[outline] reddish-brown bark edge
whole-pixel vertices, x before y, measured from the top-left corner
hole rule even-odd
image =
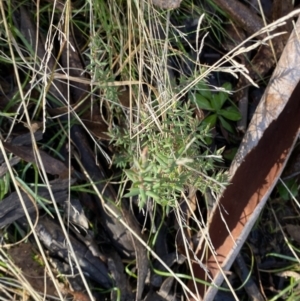
[[[220,200],[220,208],[225,208],[226,212],[221,212],[227,224],[226,228],[218,210],[216,210],[210,224],[209,231],[210,238],[217,254],[216,257],[220,265],[224,270],[228,269],[234,260],[234,256],[228,256],[233,253],[237,254],[243,243],[238,243],[241,236],[245,237],[248,233],[242,233],[251,230],[249,223],[254,224],[255,220],[253,216],[256,210],[261,210],[267,199],[266,195],[274,186],[284,166],[296,139],[300,124],[300,85],[299,81],[285,107],[277,119],[271,123],[254,149],[249,153],[236,171],[229,186],[225,190],[223,196]],[[207,259],[202,263],[207,267],[214,282],[219,285],[223,279],[213,255],[208,251]],[[204,270],[197,264],[193,262],[193,271],[196,278],[207,280]],[[202,284],[198,284],[199,300],[205,296],[206,300],[211,287],[206,289]],[[189,287],[195,294],[196,292],[193,281],[189,281]],[[201,249],[197,254],[198,258],[204,252]],[[236,242],[236,246],[232,238],[232,236]],[[209,290],[205,294],[205,289]],[[231,232],[230,236],[227,229]]]

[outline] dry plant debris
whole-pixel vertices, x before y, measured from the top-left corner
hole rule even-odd
[[[276,183],[297,136],[299,105],[295,96],[299,91],[297,64],[295,59],[297,23],[289,50],[291,57],[283,54],[272,79],[246,133],[238,154],[230,169],[231,182],[228,187],[229,152],[237,148],[243,135],[236,130],[240,115],[233,100],[231,88],[236,89],[246,84],[255,85],[277,62],[289,33],[278,35],[278,31],[286,30],[284,22],[296,16],[299,12],[286,13],[283,1],[275,0],[267,21],[274,21],[283,16],[276,24],[266,26],[257,12],[239,1],[144,1],[96,1],[92,3],[80,0],[75,2],[42,1],[35,3],[0,2],[1,17],[0,28],[0,135],[0,175],[1,277],[1,298],[24,300],[49,300],[53,297],[77,300],[159,300],[166,301],[212,299],[217,289],[221,292],[216,298],[238,299],[245,292],[252,298],[266,298],[266,287],[254,284],[254,260],[263,278],[263,267],[258,265],[262,257],[251,228],[260,209]],[[228,269],[241,245],[235,248],[232,239],[242,241],[251,230],[249,243],[256,257],[247,268],[240,256],[228,282],[221,286],[220,265]],[[228,36],[224,36],[222,20],[228,21],[228,14],[238,31],[246,34],[237,48],[223,45]],[[29,257],[27,249],[40,254],[36,270],[45,275],[46,287],[32,280],[33,275],[20,260]],[[295,205],[291,211],[286,210],[272,225],[283,223],[282,234],[286,230],[292,240],[298,245],[296,234],[297,222],[284,222],[296,209]],[[277,272],[275,277],[299,279],[298,274],[292,271]],[[279,293],[280,287],[273,283],[269,286],[281,296],[295,296],[288,288]],[[247,282],[246,287],[235,291],[235,281]],[[206,250],[207,240],[213,244],[217,254]],[[278,96],[283,80],[290,85]],[[3,251],[13,252],[14,264]],[[227,18],[222,15],[216,5],[227,11]],[[276,203],[271,201],[267,212],[271,213]],[[244,112],[245,128],[250,116]],[[273,40],[275,56],[268,45]],[[252,65],[244,58],[251,53]],[[23,274],[16,273],[16,265],[23,270]],[[283,69],[292,62],[296,67]],[[278,133],[282,136],[278,141],[274,138]],[[21,249],[19,259],[14,255]],[[249,280],[244,275],[252,272]],[[9,248],[18,242],[19,247]]]

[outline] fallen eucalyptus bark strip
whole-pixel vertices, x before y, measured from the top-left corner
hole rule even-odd
[[[207,268],[214,286],[205,287],[202,283],[197,285],[199,296],[189,300],[199,300],[212,301],[217,291],[216,286],[220,286],[223,280],[224,271],[229,269],[257,219],[280,175],[288,159],[298,135],[300,124],[300,104],[299,100],[300,90],[300,64],[298,59],[300,51],[300,42],[298,38],[300,34],[300,20],[298,20],[267,88],[253,117],[247,132],[230,169],[231,183],[226,189],[218,200],[208,223],[208,237],[212,245],[209,246],[203,237],[196,252],[198,258],[204,258],[203,263]],[[197,263],[193,263],[194,277],[204,280],[209,279],[205,272]],[[196,289],[191,280],[188,287],[196,294]]]

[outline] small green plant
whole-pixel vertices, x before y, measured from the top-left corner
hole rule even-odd
[[[231,83],[225,83],[222,87],[225,91],[213,92],[209,89],[208,85],[202,82],[198,85],[198,88],[194,98],[196,103],[199,108],[209,112],[203,121],[203,123],[207,125],[211,128],[215,127],[218,122],[220,122],[220,125],[226,130],[231,133],[234,133],[234,128],[230,122],[231,121],[238,121],[241,117],[240,113],[237,108],[233,103],[229,101],[229,96],[228,92],[232,90]]]
[[[294,179],[290,179],[284,182],[282,181],[277,184],[277,190],[281,198],[282,199],[286,201],[290,200],[290,199],[298,197],[298,185],[296,180]]]
[[[10,178],[9,173],[6,173],[5,175],[0,178],[0,200],[2,200],[7,193],[8,193],[10,185]]]
[[[163,206],[175,206],[178,199],[183,191],[188,187],[192,186],[204,193],[208,186],[215,192],[219,192],[220,188],[225,181],[226,177],[222,171],[215,172],[215,162],[221,160],[221,154],[222,150],[216,151],[213,155],[206,145],[206,139],[210,137],[209,128],[198,120],[194,115],[194,110],[190,103],[182,103],[178,101],[169,108],[158,128],[155,122],[148,126],[139,134],[138,139],[130,139],[130,135],[128,131],[122,132],[116,129],[111,133],[112,141],[119,150],[114,159],[114,163],[118,166],[123,168],[127,166],[125,173],[132,184],[131,188],[125,197],[139,196],[139,207],[143,208],[150,197],[157,203]],[[143,111],[141,123],[148,118],[147,114]]]

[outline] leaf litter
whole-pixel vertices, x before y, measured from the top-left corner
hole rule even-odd
[[[20,135],[9,141],[1,141],[5,149],[11,157],[10,162],[17,176],[23,165],[37,178],[34,168],[40,169],[42,165],[50,179],[50,187],[43,186],[29,190],[23,186],[22,197],[33,221],[36,217],[36,210],[39,209],[39,218],[35,230],[40,240],[48,251],[48,256],[60,274],[64,274],[70,285],[72,277],[79,272],[74,261],[75,255],[84,274],[92,285],[100,284],[100,292],[93,291],[95,299],[109,298],[113,300],[179,300],[182,291],[173,277],[189,271],[185,256],[195,265],[193,257],[197,252],[199,241],[194,229],[196,225],[204,231],[203,225],[199,225],[203,220],[202,214],[207,215],[205,219],[214,219],[207,204],[200,208],[200,203],[208,200],[202,196],[211,194],[207,186],[202,188],[201,193],[194,191],[192,186],[179,188],[181,198],[174,201],[181,203],[181,224],[171,206],[166,214],[162,208],[155,207],[153,200],[160,201],[158,195],[144,188],[147,183],[158,184],[146,177],[142,179],[132,178],[138,182],[138,190],[131,190],[130,201],[119,195],[120,169],[111,167],[109,157],[119,149],[108,144],[109,135],[108,131],[115,126],[121,128],[120,132],[123,136],[126,122],[120,118],[122,110],[129,113],[128,118],[136,118],[135,106],[131,101],[142,101],[132,97],[135,92],[131,84],[128,89],[129,101],[118,108],[108,105],[108,96],[103,96],[105,105],[99,106],[94,97],[105,93],[94,88],[90,94],[90,75],[86,70],[84,58],[79,47],[80,41],[87,45],[88,38],[83,38],[74,26],[66,36],[61,35],[59,39],[45,35],[43,31],[37,31],[30,10],[21,4],[19,10],[13,8],[14,25],[20,34],[18,38],[25,40],[36,51],[35,60],[38,72],[33,72],[35,79],[30,81],[32,94],[41,88],[35,86],[35,81],[46,84],[38,106],[31,102],[27,108],[34,117],[38,117],[37,112],[43,110],[43,131],[37,131],[38,135],[26,134],[22,140]],[[19,195],[12,189],[5,187],[6,194],[0,204],[0,225],[7,228],[11,238],[13,234],[13,222],[17,227],[20,236],[27,231],[28,223],[24,217],[25,213],[19,203]],[[88,296],[83,292],[86,288],[79,278],[79,284],[75,284],[69,290],[68,285],[61,287],[61,292],[72,294],[74,300],[89,300]],[[63,216],[74,251],[71,253],[57,218],[60,213],[52,209],[52,194]],[[217,144],[220,131],[230,142],[230,131],[235,132],[233,126],[220,118],[220,125],[210,141]],[[71,11],[72,7],[57,4],[55,15],[60,26]],[[134,191],[145,192],[146,205],[157,210],[145,212],[144,207],[139,205]],[[170,266],[176,275],[171,275],[166,267],[152,257],[144,244],[150,245],[170,269]],[[159,7],[165,9],[178,8],[181,1],[152,1]],[[238,115],[233,115],[233,106],[219,111],[231,121],[238,119]],[[156,159],[168,171],[171,165],[171,159],[161,154]],[[178,172],[190,164],[189,158],[181,158],[173,161],[179,163]],[[21,246],[22,250],[36,248],[35,240],[31,239]],[[201,115],[206,108],[200,106],[195,103],[193,109]],[[89,183],[81,192],[76,193],[71,188]],[[145,155],[145,142],[137,139],[137,145],[142,144],[142,160]],[[150,85],[160,91],[160,82],[150,81]],[[292,238],[297,241],[291,229],[296,226],[288,225],[287,229]],[[96,141],[96,146],[101,155],[96,157],[92,142]],[[7,176],[8,167],[2,164],[2,176]],[[71,141],[64,140],[59,131],[66,132]],[[214,185],[205,174],[199,174],[206,179],[206,185]],[[33,147],[32,137],[39,142],[38,148]],[[43,294],[45,288],[40,284],[36,290]],[[230,206],[224,205],[224,215],[230,211]],[[141,87],[147,95],[152,90],[147,87]],[[155,122],[159,124],[159,118],[164,118],[165,112],[159,112],[160,116]],[[13,136],[17,134],[14,129],[14,122],[10,124]],[[49,152],[50,147],[58,147],[58,152]],[[27,52],[22,47],[17,49],[24,56]],[[7,106],[7,101],[0,101],[1,108]],[[137,164],[143,173],[144,166],[137,160]],[[279,106],[270,101],[271,110]],[[49,47],[49,38],[57,41]],[[52,141],[46,148],[42,145],[48,140]],[[24,264],[24,274],[30,274]],[[59,26],[58,35],[65,31]],[[41,159],[40,164],[36,157],[37,151]],[[57,295],[49,286],[50,294]],[[151,125],[145,122],[143,130]],[[117,117],[112,117],[112,112],[117,112]],[[25,177],[25,181],[33,182],[30,178]],[[62,75],[61,80],[53,73]],[[163,102],[163,93],[158,101]],[[28,254],[24,250],[24,261]],[[70,127],[65,126],[72,119]],[[175,63],[168,59],[170,66]],[[186,255],[187,245],[190,255]],[[125,190],[131,187],[128,182]],[[184,81],[177,78],[180,84]],[[154,108],[150,103],[149,110]],[[127,226],[119,221],[124,220]],[[40,273],[45,272],[42,266]],[[183,93],[178,99],[184,98]],[[57,49],[51,49],[54,44]],[[156,174],[162,174],[157,169]],[[157,236],[151,235],[157,231]],[[67,69],[67,76],[63,76]],[[212,193],[212,200],[216,196]],[[122,203],[118,207],[117,201]],[[211,237],[214,241],[214,232]]]

